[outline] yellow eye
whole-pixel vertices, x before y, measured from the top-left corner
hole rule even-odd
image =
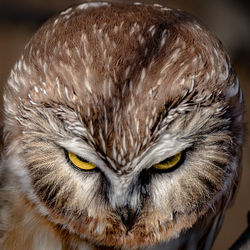
[[[87,171],[95,169],[97,167],[94,164],[84,160],[85,159],[82,159],[75,154],[71,152],[67,152],[68,156],[68,158],[73,165],[78,168],[83,170],[87,170]]]
[[[157,164],[153,165],[154,168],[162,170],[166,170],[172,168],[177,165],[180,161],[182,157],[182,153],[181,152],[173,156],[168,158],[161,162]]]

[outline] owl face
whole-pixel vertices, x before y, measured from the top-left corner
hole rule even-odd
[[[12,173],[17,179],[22,197],[62,235],[67,234],[99,246],[129,249],[152,245],[178,237],[184,232],[200,224],[205,216],[210,223],[217,216],[222,216],[231,198],[238,179],[240,147],[242,140],[242,98],[239,84],[226,54],[221,45],[213,35],[198,23],[196,19],[183,12],[171,10],[159,6],[123,5],[104,3],[86,3],[64,11],[44,24],[27,45],[22,56],[13,69],[5,93],[5,113],[6,161]]]

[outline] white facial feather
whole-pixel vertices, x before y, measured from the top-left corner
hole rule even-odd
[[[24,161],[17,155],[13,153],[6,159],[2,159],[2,166],[4,172],[7,168],[12,174],[12,175],[16,177],[19,183],[17,185],[21,187],[22,191],[22,192],[26,193],[26,194],[28,198],[32,203],[36,204],[38,211],[44,216],[50,215],[49,214],[49,212],[43,204],[41,204],[39,200],[32,187],[32,185],[30,177],[27,169],[26,169]]]

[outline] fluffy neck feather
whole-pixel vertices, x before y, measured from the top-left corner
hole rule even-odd
[[[42,249],[53,250],[62,250],[62,244],[60,238],[56,234],[56,233],[48,223],[38,215],[35,212],[19,195],[10,196],[12,200],[4,202],[1,214],[1,228],[3,229],[2,242],[0,243],[1,249],[5,250],[14,249],[34,249],[38,250]]]

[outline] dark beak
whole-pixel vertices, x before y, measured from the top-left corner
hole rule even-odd
[[[120,208],[118,211],[119,215],[120,213],[121,219],[123,223],[127,228],[128,231],[132,228],[137,218],[138,213],[138,209],[134,210],[130,208],[127,205],[126,207]]]

